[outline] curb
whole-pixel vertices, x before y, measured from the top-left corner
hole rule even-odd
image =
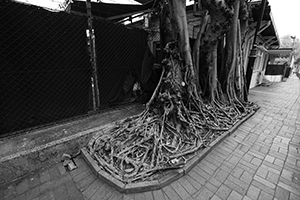
[[[255,114],[258,109],[251,112],[245,117],[236,123],[227,131],[226,131],[220,136],[212,142],[210,143],[208,147],[199,150],[198,153],[187,162],[183,168],[168,171],[167,175],[162,177],[158,180],[141,182],[139,183],[131,183],[125,184],[115,178],[103,170],[98,165],[88,152],[85,146],[81,151],[84,159],[91,168],[97,177],[120,192],[128,194],[133,193],[137,193],[156,190],[161,189],[175,181],[179,179],[183,176],[188,173],[203,159],[204,159],[207,154],[212,151],[214,147],[215,147],[230,135],[243,123]]]

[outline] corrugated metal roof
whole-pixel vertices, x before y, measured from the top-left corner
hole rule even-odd
[[[92,2],[91,4],[92,15],[105,19],[110,20],[110,19],[117,20],[123,19],[127,15],[131,15],[136,12],[142,12],[152,8],[152,4],[142,5],[136,5],[116,4],[100,3]],[[87,13],[86,8],[86,3],[87,2],[74,0],[72,4],[71,5],[71,11],[79,12],[80,13],[85,14]]]

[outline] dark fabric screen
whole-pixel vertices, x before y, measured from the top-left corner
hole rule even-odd
[[[34,6],[30,6],[9,1],[0,1],[0,108],[1,112],[0,119],[0,136],[15,132],[55,123],[64,120],[84,115],[93,110],[92,91],[91,83],[92,69],[88,52],[86,31],[88,18],[62,12],[54,13]],[[127,77],[127,91],[130,91],[130,73],[136,82],[139,78],[143,58],[147,44],[147,35],[145,31],[134,29],[128,29],[123,25],[117,25],[102,21],[94,21],[96,41],[98,76],[101,108],[106,107],[110,102],[119,103],[127,97],[124,91],[124,83]]]

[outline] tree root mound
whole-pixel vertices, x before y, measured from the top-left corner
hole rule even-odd
[[[182,70],[180,59],[175,49],[169,50],[169,55],[164,63],[161,78],[152,98],[142,113],[119,122],[115,126],[109,133],[103,134],[99,133],[95,134],[89,142],[87,148],[91,156],[98,164],[102,169],[124,183],[131,183],[158,179],[162,171],[174,169],[183,167],[193,153],[202,148],[204,148],[225,131],[229,130],[234,124],[257,107],[253,104],[248,103],[238,104],[234,106],[216,102],[212,104],[206,104],[200,99],[195,97],[185,85],[188,85],[190,79],[182,77],[188,77],[189,72]]]

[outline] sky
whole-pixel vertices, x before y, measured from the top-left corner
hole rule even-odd
[[[287,35],[295,36],[300,39],[300,25],[298,21],[299,21],[300,4],[300,0],[269,0],[269,5],[271,6],[271,10],[275,24],[278,33],[280,38],[281,37]]]

